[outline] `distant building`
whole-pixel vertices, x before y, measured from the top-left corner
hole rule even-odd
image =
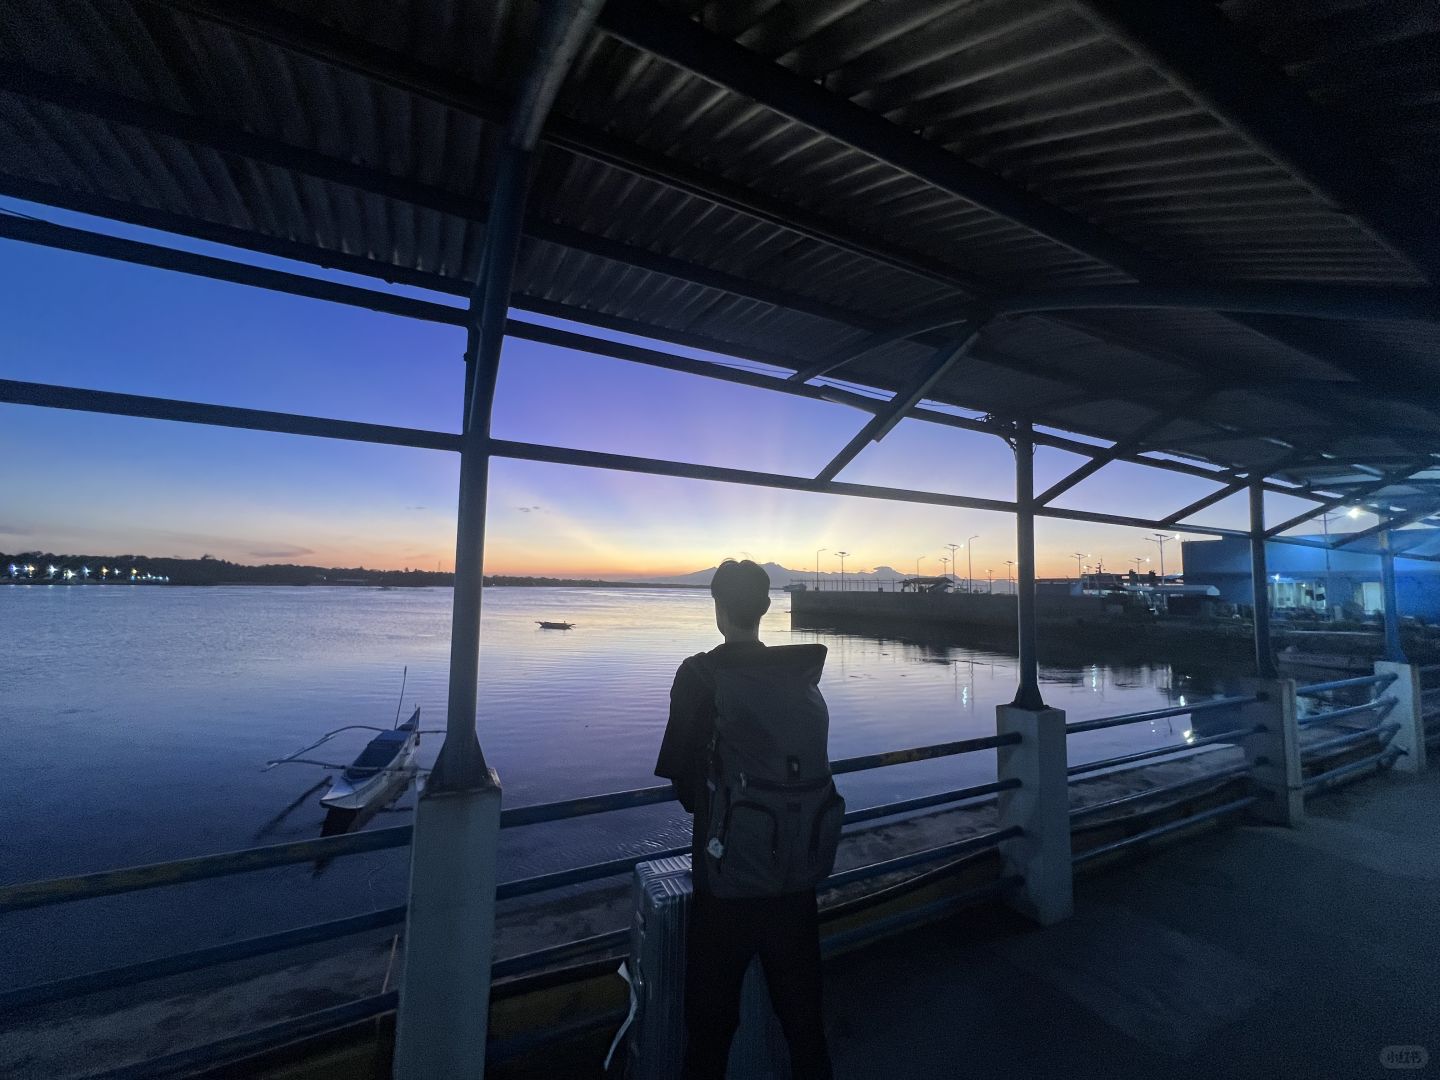
[[[1279,615],[1305,613],[1336,618],[1376,616],[1383,612],[1380,558],[1375,551],[1332,549],[1328,554],[1321,548],[1271,542],[1266,544],[1267,590],[1272,611]],[[1250,545],[1245,538],[1229,537],[1212,540],[1181,542],[1186,583],[1215,585],[1222,600],[1246,606],[1252,604]],[[1440,564],[1401,557],[1396,558],[1397,601],[1400,615],[1440,621]]]

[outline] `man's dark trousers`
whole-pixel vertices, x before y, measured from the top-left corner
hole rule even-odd
[[[686,1080],[724,1080],[732,1038],[738,1026],[743,978],[752,959],[758,954],[766,978],[772,1005],[788,1041],[794,1080],[830,1080],[832,1073],[823,1030],[821,976],[816,898],[813,890],[776,897],[732,899],[715,897],[698,889],[694,895],[687,945],[685,1009],[688,1036],[682,1077]]]

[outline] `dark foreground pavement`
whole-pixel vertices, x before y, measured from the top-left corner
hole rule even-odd
[[[827,970],[827,1011],[838,1078],[864,1080],[1106,1077],[1112,1080],[1205,1077],[1280,1080],[1440,1077],[1440,769],[1418,777],[1393,772],[1312,800],[1307,821],[1299,828],[1227,827],[1077,882],[1075,917],[1061,925],[1041,930],[1001,912],[975,913],[839,958]],[[1419,1070],[1393,1071],[1380,1063],[1383,1047],[1424,1045],[1432,1060]]]

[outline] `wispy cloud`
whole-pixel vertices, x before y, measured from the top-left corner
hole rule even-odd
[[[523,506],[515,507],[518,511],[523,513],[544,512],[544,508],[539,505],[535,505],[531,506]]]
[[[8,525],[0,523],[0,535],[27,536],[32,534],[33,530],[24,527]]]
[[[253,557],[260,558],[292,558],[307,555],[314,554],[314,550],[305,547],[290,545],[277,545],[276,547],[266,550],[252,550],[247,553]]]

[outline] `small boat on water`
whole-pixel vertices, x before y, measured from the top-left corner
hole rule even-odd
[[[343,771],[320,801],[327,809],[346,810],[361,810],[377,799],[384,797],[403,776],[406,780],[415,767],[414,760],[419,743],[419,725],[420,709],[417,705],[409,720],[393,729],[382,732],[371,740],[354,762]]]
[[[573,628],[575,624],[567,622],[537,620],[539,627],[543,629],[568,630]]]

